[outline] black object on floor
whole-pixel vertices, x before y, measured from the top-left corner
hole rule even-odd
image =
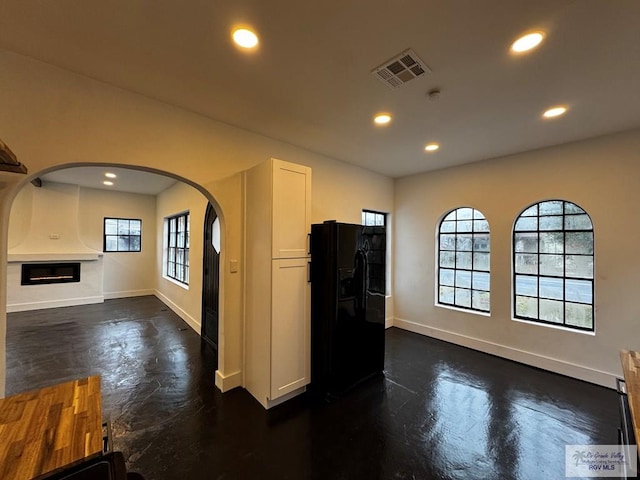
[[[384,368],[385,334],[385,228],[381,226],[366,226],[328,221],[321,224],[312,224],[311,239],[311,381],[308,390],[313,396],[331,398],[341,394],[363,380],[382,372]]]
[[[201,338],[192,330],[179,331],[184,323],[154,297],[110,300],[102,304],[9,314],[7,340],[7,395],[93,374],[102,374],[103,406],[113,425],[114,448],[125,453],[128,469],[142,474],[148,480],[273,479],[312,480],[460,479],[549,480],[564,479],[565,444],[616,444],[619,419],[615,391],[540,370],[394,328],[386,331],[385,375],[368,379],[332,404],[314,404],[301,396],[266,412],[243,388],[222,394],[215,388],[210,349],[201,349]]]

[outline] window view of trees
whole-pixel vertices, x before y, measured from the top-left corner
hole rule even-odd
[[[477,311],[490,312],[490,234],[488,221],[480,211],[467,207],[456,209],[447,214],[442,221],[439,228],[438,265],[438,303]]]
[[[594,270],[593,227],[589,215],[577,205],[564,200],[552,200],[538,203],[525,209],[516,220],[513,235],[514,293],[514,317],[584,330],[594,330],[593,304],[594,300]]]

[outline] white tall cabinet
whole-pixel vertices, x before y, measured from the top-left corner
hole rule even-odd
[[[309,244],[311,205],[311,168],[276,159],[270,159],[247,171],[245,177],[246,304],[245,315],[245,387],[265,408],[269,408],[303,391],[310,380],[310,287],[308,282]]]

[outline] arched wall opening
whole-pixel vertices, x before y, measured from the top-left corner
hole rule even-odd
[[[6,330],[7,296],[7,260],[10,256],[9,233],[10,213],[15,200],[23,189],[27,188],[32,180],[51,172],[84,166],[110,168],[114,167],[151,173],[175,179],[182,191],[174,192],[174,196],[180,196],[185,189],[193,189],[201,199],[203,211],[208,204],[212,204],[220,223],[220,261],[223,266],[227,262],[229,239],[225,210],[217,198],[233,186],[240,183],[237,179],[233,181],[217,181],[203,186],[192,180],[168,171],[125,164],[109,163],[67,163],[38,171],[10,185],[2,194],[0,206],[3,213],[1,221],[0,242],[2,264],[0,274],[5,280],[5,284],[0,293],[0,342],[2,342],[2,356],[4,357],[6,344],[5,334]],[[219,283],[219,325],[220,333],[218,370],[216,372],[216,383],[223,392],[238,385],[240,377],[239,366],[233,360],[230,368],[232,375],[225,375],[225,346],[226,294],[225,289],[228,280],[225,276],[225,270],[222,268]],[[0,396],[4,395],[4,383],[5,367],[3,358],[0,364]],[[201,309],[202,285],[200,277],[197,290],[199,290],[198,301],[194,311]],[[169,306],[181,317],[189,312],[181,311],[179,301]],[[155,288],[161,294],[157,296],[166,303],[171,300],[161,288]],[[191,258],[191,263],[202,266],[202,258]],[[203,225],[203,217],[194,218],[194,225]],[[156,249],[156,257],[161,254],[162,245],[157,244]],[[234,344],[230,349],[238,350],[238,346]],[[224,381],[233,377],[232,384]],[[156,224],[156,231],[163,226]],[[239,330],[239,326],[235,326],[231,329]],[[238,352],[234,351],[233,355],[238,357]],[[238,316],[234,311],[234,319]],[[201,319],[197,315],[198,324]],[[186,321],[195,329],[191,322]],[[161,276],[161,271],[156,277]],[[232,287],[234,291],[239,289]]]

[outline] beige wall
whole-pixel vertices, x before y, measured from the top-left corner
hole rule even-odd
[[[157,227],[156,239],[157,247],[155,263],[157,283],[157,295],[168,304],[195,330],[199,333],[201,329],[202,283],[203,228],[204,218],[208,201],[199,191],[183,183],[178,183],[158,195],[157,199],[156,220]],[[163,276],[165,249],[164,218],[188,211],[190,216],[189,255],[190,260],[188,285],[184,285]]]
[[[229,274],[228,259],[242,259],[242,197],[240,172],[271,157],[311,166],[313,170],[313,190],[312,217],[314,221],[331,220],[359,222],[361,208],[369,208],[393,212],[393,180],[300,148],[218,122],[190,112],[80,76],[16,54],[0,50],[0,136],[29,168],[30,176],[26,180],[18,175],[0,178],[0,187],[19,181],[25,182],[34,176],[59,167],[86,164],[120,164],[166,173],[198,186],[215,204],[221,217],[223,251],[222,307],[219,378],[231,378],[228,385],[239,384],[242,362],[242,274]],[[6,295],[4,286],[0,290],[0,395],[4,384],[4,342],[2,335],[5,327]],[[0,223],[0,279],[6,276],[6,248],[7,214]],[[3,212],[22,185],[14,185],[1,199]]]
[[[112,192],[98,189],[80,188],[80,196],[78,222],[80,238],[88,247],[99,251],[103,249],[104,217],[142,219],[142,243],[140,252],[113,252],[105,253],[103,258],[104,272],[104,299],[153,294],[156,282],[155,275],[156,229],[155,207],[156,203],[156,196],[119,192]]]
[[[640,130],[638,130],[400,179],[395,181],[395,324],[422,333],[594,382],[613,386],[613,376],[620,375],[618,352],[621,348],[640,349],[640,308],[636,305],[637,289],[640,284],[640,264],[637,258],[640,235],[637,208],[640,203]],[[572,201],[591,214],[595,233],[595,335],[562,330],[511,320],[511,258],[510,245],[513,221],[524,207],[542,200],[556,198]],[[436,231],[440,218],[446,212],[459,206],[470,206],[482,211],[491,225],[491,313],[489,317],[435,306],[435,267]]]
[[[30,225],[33,206],[33,191],[35,187],[28,183],[16,196],[11,207],[11,212],[9,220],[8,245],[9,249],[15,248],[24,240],[28,233]]]
[[[28,244],[27,235],[39,236],[42,248],[49,252],[60,250],[75,252],[73,244],[68,245],[66,237],[73,231],[83,246],[102,253],[103,245],[103,217],[137,218],[142,220],[142,251],[134,253],[122,253],[114,252],[106,254],[103,259],[104,274],[103,289],[105,298],[114,298],[139,295],[153,294],[155,287],[155,259],[156,239],[155,196],[100,190],[47,182],[43,182],[43,187],[37,188],[28,183],[21,189],[12,204],[9,226],[9,249],[20,248],[24,243]],[[64,204],[59,201],[60,191],[73,198]],[[47,237],[50,232],[60,234],[60,239],[50,241]],[[34,203],[34,194],[42,198]],[[33,220],[33,226],[30,234],[29,227]],[[26,253],[33,252],[27,247]],[[68,203],[74,204],[71,208]],[[46,225],[43,219],[47,219]]]

